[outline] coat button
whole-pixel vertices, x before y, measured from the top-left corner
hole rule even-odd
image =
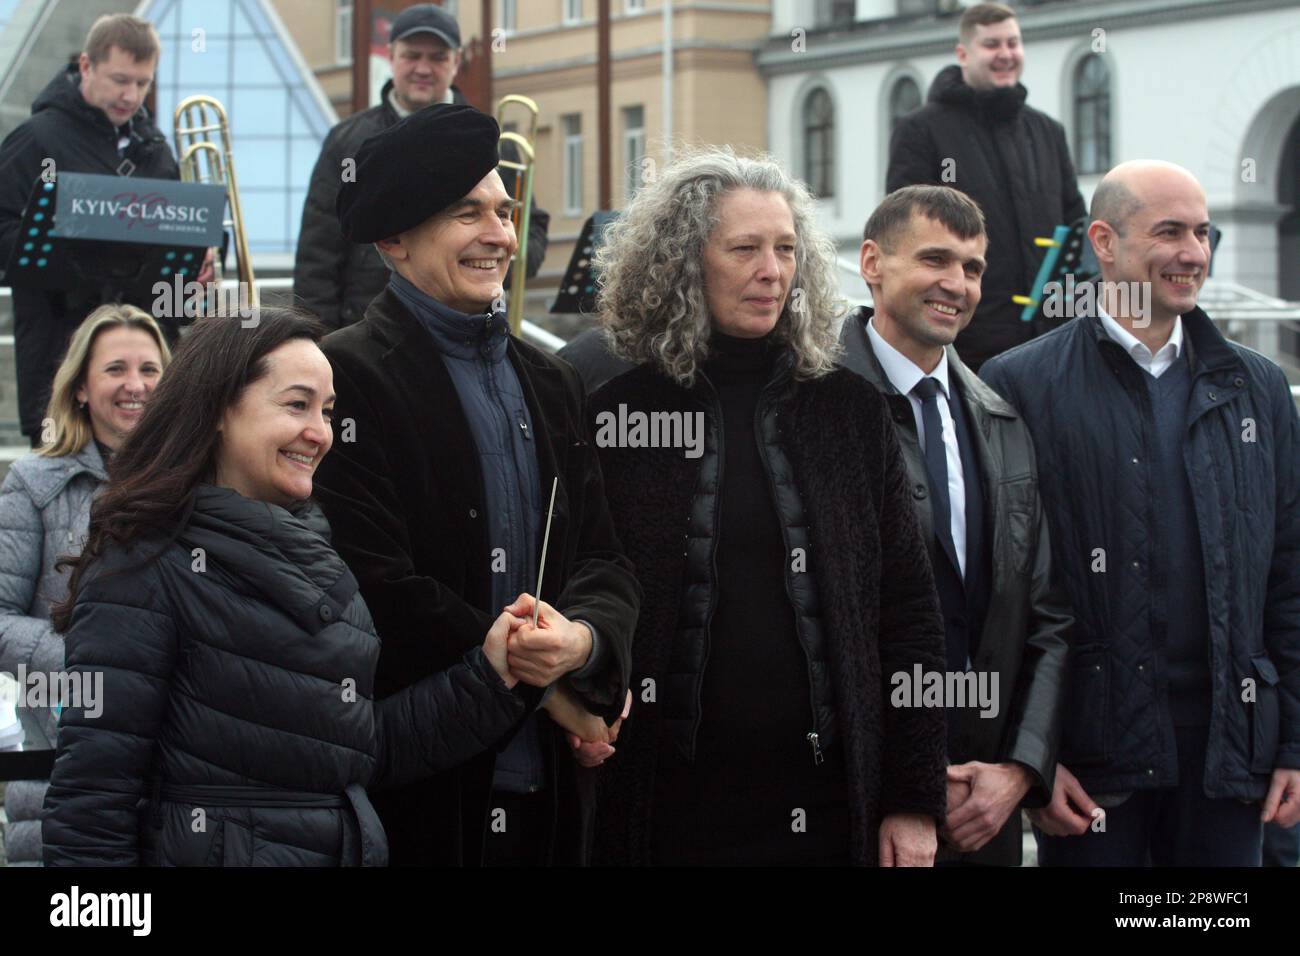
[[[469,511],[469,517],[472,519],[476,519],[478,515],[477,510],[472,507]]]
[[[323,604],[319,607],[318,612],[320,619],[324,622],[328,623],[333,619],[334,615],[332,608],[328,605]]]
[[[927,495],[927,490],[924,484],[918,482],[913,489],[913,494],[914,498],[919,500],[924,499]]]
[[[1139,460],[1136,456],[1131,459],[1132,464],[1136,465],[1139,464]]]
[[[1208,398],[1211,402],[1216,400],[1216,393],[1213,391],[1208,391]]]
[[[1242,377],[1239,376],[1234,378],[1233,382],[1235,387],[1239,388],[1243,387],[1245,383]]]

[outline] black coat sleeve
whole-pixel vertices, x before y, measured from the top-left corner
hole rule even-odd
[[[910,674],[918,663],[926,674],[946,670],[945,636],[933,574],[913,505],[905,462],[884,401],[879,402],[883,472],[877,517],[881,545],[879,643],[884,719],[883,777],[881,791],[881,816],[899,813],[926,814],[941,822],[946,811],[946,723],[942,708],[889,706],[894,673]]]
[[[939,160],[929,130],[919,115],[914,114],[901,120],[891,136],[886,182],[886,194],[906,186],[925,184],[939,184]]]
[[[41,161],[44,151],[29,124],[25,123],[13,130],[0,146],[0,271],[4,268],[13,249],[25,207],[33,186],[41,172]]]
[[[631,563],[618,540],[605,495],[603,477],[589,425],[583,424],[576,438],[567,481],[578,491],[568,497],[581,502],[581,512],[573,516],[576,550],[563,591],[552,604],[570,620],[584,620],[599,631],[605,667],[582,679],[570,677],[569,682],[590,712],[612,722],[621,715],[631,675],[632,643],[642,594]],[[585,411],[586,397],[576,372],[565,364],[563,371],[573,405],[570,421],[584,423],[593,421]]]
[[[380,772],[373,784],[382,787],[401,784],[428,777],[458,765],[498,744],[525,714],[524,698],[507,688],[478,647],[465,654],[463,661],[376,703],[376,721],[381,753]]]
[[[1048,525],[1040,499],[1036,499],[1034,547],[1027,638],[1010,721],[1005,751],[1007,760],[1018,762],[1033,771],[1037,777],[1024,801],[1028,807],[1043,806],[1050,802],[1055,776],[1066,672],[1073,621],[1064,587],[1053,575]]]
[[[46,797],[42,834],[45,865],[139,865],[139,804],[147,795],[157,740],[167,709],[178,645],[177,630],[155,574],[145,567],[90,579],[82,586],[66,638],[66,667],[73,680],[99,689],[94,701],[84,698],[82,707],[65,707],[61,714],[57,756]]]
[[[343,276],[348,260],[349,244],[344,237],[335,212],[335,204],[342,181],[343,169],[339,141],[335,133],[331,133],[326,139],[312,173],[304,205],[295,256],[294,275],[294,294],[300,304],[319,318],[328,329],[340,328],[344,295]]]

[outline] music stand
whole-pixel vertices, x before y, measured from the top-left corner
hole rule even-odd
[[[594,256],[603,243],[606,228],[620,215],[615,211],[598,211],[585,222],[560,285],[555,301],[549,310],[551,314],[593,314],[596,308]]]
[[[11,254],[0,277],[2,285],[58,291],[85,291],[88,287],[97,290],[100,301],[147,301],[153,298],[153,287],[159,282],[191,281],[200,273],[209,243],[206,234],[143,242],[122,239],[86,238],[59,234],[56,214],[60,180],[122,179],[65,174],[52,183],[38,179],[30,195]],[[132,185],[153,181],[137,180]]]

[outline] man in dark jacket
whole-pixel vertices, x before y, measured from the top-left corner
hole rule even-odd
[[[422,783],[374,795],[395,864],[581,863],[590,851],[592,771],[578,767],[551,717],[556,700],[571,699],[611,724],[624,712],[639,588],[614,534],[596,458],[583,426],[581,384],[570,366],[509,336],[502,313],[491,313],[516,243],[510,216],[514,206],[497,172],[497,123],[469,106],[440,105],[415,113],[367,141],[357,153],[357,181],[345,184],[339,198],[340,225],[350,241],[376,243],[395,271],[362,320],[327,337],[323,346],[334,367],[340,440],[317,474],[317,494],[333,527],[335,545],[358,579],[384,642],[376,677],[379,694],[391,694],[458,659],[507,603],[528,616],[536,583],[553,478],[558,481],[545,563],[539,628],[523,627],[511,637],[511,670],[535,688],[561,685],[546,701],[547,714],[534,713],[492,753]]]
[[[1021,858],[1020,806],[1043,807],[1051,798],[1070,617],[1060,589],[1052,584],[1047,527],[1038,494],[1033,447],[1023,420],[962,363],[950,344],[978,306],[986,240],[979,208],[967,197],[947,187],[917,186],[894,191],[873,213],[865,228],[861,267],[876,306],[852,313],[842,329],[843,365],[860,374],[885,395],[903,452],[944,615],[949,672],[971,672],[991,686],[992,695],[945,702],[948,716],[949,804],[938,862],[1019,865]]]
[[[383,87],[380,104],[348,117],[329,131],[312,174],[303,212],[295,259],[294,291],[300,303],[333,330],[359,321],[372,299],[382,291],[389,278],[389,270],[371,244],[350,244],[341,232],[335,209],[338,192],[355,168],[350,166],[363,142],[418,109],[437,103],[466,104],[464,96],[452,85],[461,61],[461,43],[457,19],[431,3],[406,8],[392,23],[389,49],[394,75]],[[536,275],[546,253],[549,214],[532,204],[527,254],[527,277]],[[502,171],[507,192],[514,194],[514,171]],[[508,144],[502,158],[514,160]]]
[[[1077,221],[1087,211],[1078,188],[1062,124],[1026,104],[1027,89],[1018,82],[1025,62],[1014,12],[1001,4],[983,3],[970,8],[961,16],[958,64],[941,70],[929,90],[927,105],[899,122],[891,142],[886,192],[914,184],[952,185],[977,201],[985,215],[988,238],[988,267],[983,277],[983,296],[972,323],[956,340],[956,349],[965,363],[977,372],[983,361],[1046,330],[1020,321],[1021,308],[1011,297],[1030,293],[1043,256],[1034,239],[1051,236],[1055,226]]]
[[[1262,356],[1225,339],[1195,302],[1210,265],[1209,218],[1204,192],[1191,173],[1172,164],[1145,161],[1120,164],[1097,186],[1088,235],[1101,267],[1102,283],[1087,286],[1074,306],[1075,320],[986,364],[983,378],[1021,412],[1033,435],[1058,568],[1077,616],[1055,793],[1047,810],[1033,812],[1043,865],[1259,865],[1262,820],[1292,826],[1300,817],[1300,423],[1282,369]]]
[[[8,260],[16,243],[24,209],[37,179],[64,171],[177,180],[179,170],[163,135],[157,130],[143,104],[154,76],[160,49],[157,34],[148,22],[123,14],[101,17],[91,28],[79,60],[60,71],[32,104],[32,117],[14,130],[0,146],[0,270]],[[39,443],[53,376],[66,349],[69,336],[88,313],[105,301],[101,288],[53,292],[42,289],[14,287],[15,348],[21,429],[35,447]],[[175,341],[176,327],[165,319],[159,320],[170,340]],[[151,300],[131,303],[148,309]]]

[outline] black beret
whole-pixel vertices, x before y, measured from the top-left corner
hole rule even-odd
[[[417,111],[362,143],[355,157],[355,181],[344,181],[336,199],[336,212],[345,238],[354,243],[370,243],[395,236],[416,226],[463,198],[498,164],[499,127],[495,119],[465,104],[436,104]]]

